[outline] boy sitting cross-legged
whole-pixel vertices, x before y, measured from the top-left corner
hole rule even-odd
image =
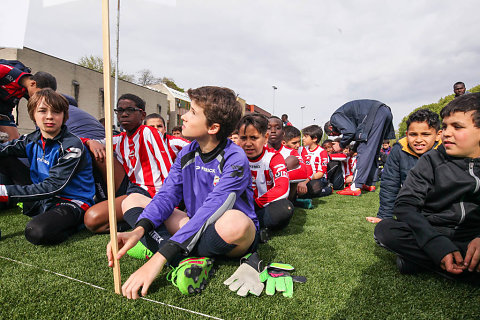
[[[28,113],[38,128],[35,132],[21,137],[4,144],[0,145],[0,157],[12,156],[19,157],[28,157],[30,164],[30,170],[31,185],[0,185],[0,201],[16,201],[30,203],[29,210],[25,214],[34,217],[27,224],[25,230],[25,236],[28,241],[36,245],[56,244],[65,240],[76,231],[83,221],[84,212],[93,204],[93,198],[95,191],[91,158],[81,139],[70,133],[64,124],[68,118],[68,103],[66,99],[51,89],[41,89],[28,100]]]
[[[401,273],[415,273],[424,270],[431,270],[449,278],[469,281],[471,283],[480,284],[480,124],[480,92],[462,96],[452,101],[441,110],[442,124],[442,145],[423,155],[409,173],[396,199],[393,212],[397,219],[384,219],[378,223],[375,229],[375,238],[379,244],[397,254],[397,266]]]
[[[195,140],[180,151],[163,185],[146,208],[133,207],[124,213],[124,219],[135,228],[132,232],[118,233],[119,259],[140,240],[155,254],[141,267],[129,277],[122,287],[122,294],[130,299],[137,299],[139,289],[144,297],[150,286],[167,262],[174,263],[182,258],[189,256],[211,257],[218,256],[239,257],[256,248],[258,221],[253,208],[253,192],[251,188],[251,176],[247,158],[241,149],[227,138],[241,116],[241,106],[236,100],[236,94],[231,89],[216,87],[203,87],[187,90],[192,102],[190,110],[182,116],[183,124],[182,135]],[[202,273],[187,272],[193,277],[187,279],[179,273],[172,279],[182,292],[198,292],[202,287],[210,266],[202,259],[182,260],[179,267],[186,266],[193,261],[198,262]],[[110,242],[107,246],[108,265],[113,267],[113,255]],[[183,198],[186,208],[185,213],[175,208]]]
[[[312,171],[312,175],[308,177],[309,182],[303,182],[299,183],[297,188],[299,197],[302,198],[316,198],[330,195],[332,193],[332,189],[327,180],[326,177],[328,158],[327,151],[322,148],[319,144],[324,132],[318,125],[312,125],[303,129],[303,143],[304,147],[299,148],[299,152],[303,157],[307,159],[306,164],[311,166]],[[306,193],[301,192],[306,188]]]
[[[377,223],[383,219],[393,217],[393,209],[395,200],[405,180],[410,169],[414,167],[420,157],[431,149],[439,146],[438,142],[440,138],[440,120],[438,114],[427,109],[420,109],[411,114],[406,121],[407,127],[406,137],[399,140],[393,147],[388,157],[382,174],[380,194],[380,206],[376,217],[367,217],[366,220],[373,223]]]

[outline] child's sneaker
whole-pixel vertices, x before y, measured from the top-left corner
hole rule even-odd
[[[335,192],[340,195],[360,196],[361,194],[361,190],[359,189],[353,190],[349,187],[346,187],[346,188],[340,191]]]
[[[306,209],[313,209],[313,204],[312,199],[301,199],[297,198],[295,201],[294,205],[297,207],[300,207]]]
[[[172,284],[178,288],[182,294],[187,295],[201,293],[205,288],[207,283],[208,277],[213,274],[213,259],[206,257],[202,257],[198,258],[194,257],[190,257],[182,260],[177,267],[172,269],[167,275],[167,280],[172,282]]]
[[[139,241],[136,245],[129,250],[127,252],[128,255],[134,258],[142,260],[147,260],[152,257],[153,253],[147,248]]]
[[[377,189],[376,188],[374,185],[370,186],[364,184],[362,187],[362,191],[363,190],[371,192],[373,192]]]

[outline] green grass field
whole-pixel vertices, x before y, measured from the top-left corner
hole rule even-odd
[[[297,209],[294,217],[288,228],[260,247],[259,252],[263,260],[288,262],[296,267],[295,274],[307,276],[307,284],[295,284],[293,299],[288,299],[280,295],[242,298],[229,291],[223,283],[236,269],[238,261],[216,261],[217,272],[201,296],[185,297],[165,279],[167,270],[156,280],[147,297],[163,304],[144,300],[130,301],[113,293],[113,275],[107,265],[105,250],[109,235],[94,236],[83,230],[61,245],[48,247],[31,245],[23,236],[24,227],[29,218],[20,214],[16,209],[0,213],[0,226],[2,233],[0,244],[0,319],[112,319],[116,318],[135,319],[203,319],[203,316],[171,307],[166,304],[225,319],[480,319],[480,290],[473,286],[451,282],[430,274],[403,276],[396,271],[394,255],[377,246],[372,237],[374,226],[364,220],[366,215],[375,215],[378,207],[378,193],[370,193],[358,198],[334,195],[316,201],[316,208],[312,210]],[[124,280],[143,263],[125,256],[121,261],[122,276]],[[107,289],[95,288],[86,284],[51,273],[57,273]]]

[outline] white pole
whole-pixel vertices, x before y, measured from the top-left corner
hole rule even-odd
[[[272,86],[273,90],[273,104],[272,111],[272,115],[275,115],[275,92],[277,89],[277,87],[276,86]]]
[[[110,57],[110,40],[109,17],[109,0],[103,0],[102,5],[103,56],[104,100],[105,125],[106,141],[106,156],[107,178],[107,189],[109,216],[110,238],[114,260],[113,272],[115,293],[120,294],[121,292],[120,267],[119,261],[116,257],[118,253],[117,232],[117,227],[115,209],[115,196],[113,164],[112,124],[111,84]]]
[[[120,15],[120,0],[118,0],[117,7],[117,19],[116,40],[116,50],[115,71],[115,76],[114,97],[114,103],[116,103],[118,99],[118,84],[119,64],[119,35]],[[115,128],[118,129],[119,127],[118,119],[116,117],[115,119]]]
[[[302,131],[304,127],[303,120],[303,109],[306,107],[304,106],[299,107],[301,108],[301,125]],[[303,146],[303,139],[301,139],[301,146]]]

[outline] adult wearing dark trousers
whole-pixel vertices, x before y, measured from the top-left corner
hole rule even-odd
[[[350,195],[357,196],[361,195],[361,188],[367,191],[374,191],[375,187],[371,185],[375,180],[375,175],[378,165],[378,157],[381,145],[384,139],[395,139],[395,133],[392,121],[393,116],[389,107],[380,101],[363,99],[351,101],[345,104],[335,111],[330,120],[325,125],[325,132],[330,136],[335,136],[342,135],[339,145],[334,145],[334,152],[338,152],[354,141],[356,141],[358,156],[356,170],[352,184],[341,191],[336,193],[343,195]]]

